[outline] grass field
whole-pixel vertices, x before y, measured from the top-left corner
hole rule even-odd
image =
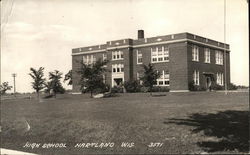
[[[89,98],[89,94],[79,95],[58,95],[58,98],[45,99],[40,103],[34,99],[11,99],[2,101],[1,106],[1,147],[4,148],[43,154],[57,154],[61,155],[78,154],[154,154],[206,153],[245,153],[249,152],[249,147],[248,143],[249,135],[249,103],[248,92],[234,93],[225,94],[221,92],[191,92],[187,93],[169,93],[165,96],[156,95],[152,97],[145,93],[129,94],[120,94],[116,97],[97,99],[93,99]],[[23,147],[26,142],[35,143],[67,143],[67,148],[53,148],[45,149],[40,147],[32,149]],[[76,143],[89,143],[106,143],[110,142],[116,144],[111,148],[75,148]],[[133,142],[135,146],[130,148],[125,148],[121,147],[121,142]],[[156,142],[163,143],[161,147],[151,148],[147,146],[152,142]]]

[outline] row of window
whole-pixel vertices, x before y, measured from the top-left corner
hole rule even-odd
[[[215,53],[215,64],[223,65],[223,52],[221,51],[216,50]],[[198,46],[194,46],[196,45],[192,46],[192,61],[199,61],[199,50]],[[211,63],[210,49],[209,48],[205,48],[204,53],[204,59],[205,61],[203,62],[207,63]]]
[[[162,47],[157,47],[151,48],[151,61],[152,63],[163,62],[168,62],[169,60],[169,48],[165,46],[160,46]],[[221,51],[216,50],[215,53],[215,63],[221,65],[223,65],[223,52]],[[198,46],[194,45],[193,47],[192,45],[192,61],[199,61],[199,50]],[[96,62],[96,57],[93,55],[86,55],[84,56],[83,57],[83,62],[87,64],[91,64],[95,62]],[[113,51],[112,54],[112,60],[123,60],[123,51]],[[204,53],[204,57],[205,63],[211,63],[211,59],[210,50],[209,48],[205,48]],[[137,58],[137,64],[141,64],[143,63],[142,60],[143,54],[142,56],[142,51],[138,50],[136,50]],[[103,60],[107,60],[107,55],[105,52],[103,55]]]
[[[199,72],[198,70],[194,70],[193,75],[193,80],[195,85],[200,85],[200,81],[199,83],[200,79]],[[224,84],[224,82],[223,73],[217,73],[216,76],[216,83],[219,85],[223,86]]]
[[[161,62],[168,62],[169,60],[169,48],[165,46],[160,46],[162,47],[157,47],[151,48],[151,61],[152,63]]]
[[[124,64],[112,64],[112,71],[113,73],[117,73],[124,72]]]
[[[157,80],[157,86],[169,86],[169,72],[167,71],[162,70],[164,71],[160,72],[160,76]]]
[[[112,60],[123,60],[123,51],[113,51],[112,54]]]
[[[83,63],[86,64],[92,64],[96,62],[96,56],[94,55],[84,55],[83,58]],[[105,53],[103,53],[103,61],[107,60],[107,54]]]
[[[95,55],[84,55],[83,58],[83,63],[86,64],[92,64],[96,62],[96,58]]]
[[[157,80],[157,81],[156,85],[159,86],[169,86],[169,72],[168,71],[164,71],[164,70],[160,72],[160,76]],[[140,79],[142,76],[143,75],[137,72],[137,80],[141,81],[140,82],[141,85],[142,83],[142,81]]]

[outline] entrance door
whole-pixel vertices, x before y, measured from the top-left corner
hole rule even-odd
[[[123,81],[123,79],[121,78],[114,78],[115,84],[117,86],[121,86],[121,85]]]
[[[206,87],[208,91],[211,86],[211,77],[206,77]]]

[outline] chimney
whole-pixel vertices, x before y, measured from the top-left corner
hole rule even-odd
[[[144,39],[144,30],[138,30],[138,39]]]

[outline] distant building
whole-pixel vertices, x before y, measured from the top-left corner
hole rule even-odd
[[[135,40],[131,39],[124,39],[106,42],[106,44],[76,48],[72,49],[72,59],[73,81],[73,92],[80,92],[79,78],[81,77],[75,72],[79,67],[79,61],[83,61],[85,63],[93,63],[99,59],[106,60],[104,59],[110,60],[106,68],[111,71],[104,74],[104,78],[106,83],[112,86],[120,85],[125,81],[139,79],[143,72],[142,64],[147,64],[152,63],[156,69],[163,75],[156,81],[158,86],[170,87],[170,91],[189,91],[189,83],[193,81],[194,85],[198,85],[204,88],[208,88],[213,82],[224,87],[226,82],[228,86],[230,82],[230,52],[229,45],[203,37],[188,33],[182,33],[148,38],[144,38],[144,30],[138,30],[138,39]],[[224,67],[226,61],[226,81],[225,79]],[[226,52],[226,59],[224,53],[224,52]]]

